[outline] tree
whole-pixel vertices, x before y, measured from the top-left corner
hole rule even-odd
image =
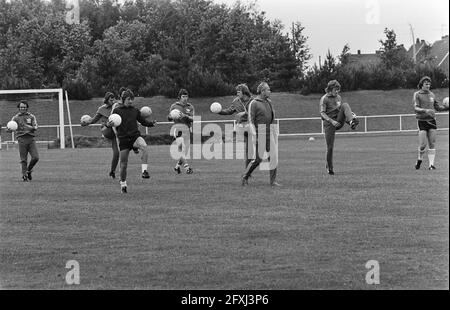
[[[413,65],[412,61],[408,55],[406,50],[402,45],[398,45],[396,39],[396,35],[394,31],[387,28],[385,28],[384,32],[386,36],[386,41],[380,40],[378,41],[382,44],[381,51],[381,57],[383,65],[388,69],[398,68],[405,69],[409,68]]]
[[[350,47],[348,43],[346,43],[341,53],[338,58],[339,60],[340,65],[344,66],[348,64],[350,55],[351,55],[349,51],[350,51]]]
[[[304,76],[304,74],[308,68],[308,64],[307,63],[312,57],[309,46],[306,44],[308,37],[302,34],[305,28],[301,23],[297,21],[298,22],[292,23],[291,32],[291,36],[290,41],[292,50],[295,56],[297,64],[297,77],[300,78]]]

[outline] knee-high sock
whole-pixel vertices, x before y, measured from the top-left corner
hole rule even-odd
[[[419,147],[418,150],[418,160],[423,160],[424,155],[426,151],[426,148],[422,149]]]
[[[434,166],[435,157],[436,151],[436,149],[429,149],[428,152],[429,165],[431,166],[432,165]]]

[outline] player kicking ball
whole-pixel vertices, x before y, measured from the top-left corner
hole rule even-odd
[[[190,133],[192,132],[192,128],[194,113],[194,108],[188,101],[188,91],[185,89],[180,89],[178,95],[179,101],[171,105],[169,111],[168,120],[174,122],[174,126],[172,127],[171,134],[174,136],[176,144],[180,153],[180,156],[174,169],[177,174],[181,174],[181,167],[183,166],[187,174],[193,174],[193,169],[189,165],[186,160],[187,155],[189,152],[189,142],[186,148],[185,141],[185,136],[188,135],[190,141]],[[187,128],[189,132],[184,132]]]
[[[120,151],[120,184],[122,193],[127,193],[127,183],[126,183],[128,159],[130,150],[137,147],[141,152],[141,156],[142,178],[146,179],[150,178],[148,171],[148,147],[138,128],[138,122],[144,126],[149,127],[154,127],[157,121],[148,121],[142,116],[140,110],[133,106],[134,93],[129,89],[122,92],[121,97],[122,105],[115,108],[112,112],[112,114],[118,114],[121,120],[120,125],[116,126],[118,143]],[[110,119],[105,126],[112,127],[116,125],[110,116]]]
[[[436,168],[434,164],[436,151],[435,146],[437,130],[437,127],[435,115],[435,111],[448,111],[449,109],[448,105],[441,106],[435,98],[435,95],[430,91],[431,83],[430,77],[424,76],[419,80],[418,87],[419,91],[415,92],[413,98],[413,103],[419,130],[419,139],[418,158],[416,162],[415,169],[420,169],[426,149],[428,143],[428,148],[429,170],[435,170]]]
[[[324,122],[325,136],[327,147],[327,153],[326,158],[327,162],[327,166],[326,166],[328,174],[334,175],[333,162],[333,153],[335,137],[335,132],[343,127],[345,123],[349,124],[352,130],[354,130],[358,127],[359,122],[355,115],[352,111],[348,103],[342,103],[342,99],[339,94],[341,87],[340,83],[336,80],[329,81],[325,90],[326,94],[320,99],[320,115]]]

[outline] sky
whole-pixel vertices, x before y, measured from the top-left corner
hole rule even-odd
[[[411,24],[415,38],[423,39],[431,44],[449,32],[449,4],[448,0],[306,0],[241,0],[241,3],[256,3],[257,10],[266,12],[266,16],[271,20],[278,19],[285,25],[285,30],[289,30],[290,25],[298,20],[305,27],[304,34],[309,37],[307,42],[313,55],[310,65],[319,61],[319,55],[323,60],[329,48],[333,56],[338,56],[347,42],[350,47],[350,53],[357,53],[357,49],[364,53],[373,53],[382,46],[378,40],[385,40],[384,28],[393,29],[397,36],[397,44],[404,44],[407,49],[412,45]],[[223,3],[232,7],[236,0],[212,0],[216,3]]]

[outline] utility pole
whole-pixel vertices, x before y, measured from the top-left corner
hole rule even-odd
[[[416,48],[415,41],[414,30],[411,24],[409,24],[410,28],[411,36],[412,34],[413,52],[413,61],[415,65],[416,63]]]

